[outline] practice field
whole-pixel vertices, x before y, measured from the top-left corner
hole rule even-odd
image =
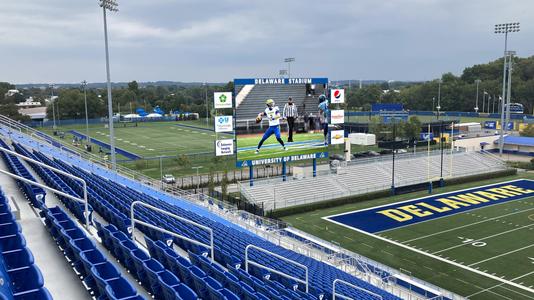
[[[114,128],[115,130],[115,146],[145,158],[161,156],[172,156],[184,154],[214,151],[215,132],[202,121],[179,121],[177,122],[138,122],[136,128],[135,123],[116,123]],[[89,133],[91,137],[109,145],[109,129],[103,124],[90,125]],[[57,129],[66,133],[65,139],[72,140],[72,134],[67,133],[70,130],[75,130],[84,135],[86,134],[85,126],[81,125],[68,126],[60,127]],[[48,128],[41,130],[51,135],[52,129]],[[219,134],[220,138],[228,138],[229,135],[223,135]],[[98,151],[98,147],[95,147],[94,151]],[[105,152],[110,150],[103,149]]]
[[[282,132],[281,137],[287,147],[287,151],[284,151],[281,145],[279,144],[274,135],[270,136],[263,144],[258,154],[255,153],[257,146],[263,135],[263,133],[250,135],[238,135],[237,140],[237,159],[240,161],[279,157],[301,154],[309,154],[319,152],[326,151],[326,147],[324,145],[324,137],[322,133],[295,133],[293,136],[293,142],[287,144],[287,133]]]
[[[446,193],[430,196],[418,193],[421,197],[410,195],[381,199],[314,212],[307,215],[297,215],[283,218],[296,227],[325,239],[336,241],[346,248],[396,268],[402,268],[407,273],[472,299],[534,299],[534,176],[529,174],[521,176],[528,179],[510,181],[496,180],[464,185],[460,187],[443,189]]]

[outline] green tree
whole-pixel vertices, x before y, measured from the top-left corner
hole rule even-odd
[[[534,124],[528,124],[520,133],[521,136],[530,137],[534,137]]]
[[[402,129],[403,134],[404,138],[409,139],[418,139],[420,136],[422,125],[422,124],[418,117],[414,116],[410,117],[409,121],[403,124]]]
[[[24,115],[23,115],[18,112],[18,108],[15,104],[11,103],[7,103],[9,104],[4,104],[0,105],[0,114],[1,114],[15,120],[20,121],[29,121],[31,117]]]

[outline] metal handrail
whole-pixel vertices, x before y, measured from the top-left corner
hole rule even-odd
[[[81,182],[83,186],[83,199],[71,196],[67,197],[79,202],[84,203],[84,210],[85,224],[86,228],[89,228],[89,214],[87,194],[87,184],[85,180],[81,178],[68,173],[33,159],[10,150],[0,146],[0,151],[8,153],[22,159],[38,165],[45,168],[73,179]],[[61,192],[59,194],[64,196],[69,194]],[[30,182],[35,183],[34,181],[28,180]]]
[[[131,234],[132,240],[134,237],[135,223],[137,223],[159,231],[190,242],[194,244],[210,248],[211,256],[212,261],[214,261],[214,238],[213,229],[195,222],[179,216],[154,206],[138,200],[133,202],[130,207],[131,227],[129,228],[129,232],[131,229]],[[196,226],[209,232],[210,236],[210,245],[189,238],[185,236],[179,234],[151,224],[143,221],[135,219],[134,214],[134,209],[135,205],[140,205],[158,212],[169,216],[186,223]]]
[[[35,186],[45,189],[68,198],[79,202],[83,202],[83,199],[76,197],[58,190],[39,183],[25,178],[7,171],[0,169],[0,173],[1,173],[8,176]],[[85,225],[87,229],[89,229],[88,220],[88,214],[84,212],[84,214],[86,218],[86,223]]]
[[[332,296],[332,300],[335,300],[336,298],[337,297],[345,299],[352,299],[352,298],[339,294],[336,293],[336,284],[338,283],[343,284],[357,290],[360,290],[365,292],[380,299],[383,299],[383,297],[366,289],[356,286],[350,283],[340,279],[336,279],[333,281]]]
[[[250,264],[267,270],[274,273],[287,278],[292,279],[298,282],[305,284],[306,292],[308,294],[309,287],[308,267],[304,265],[289,259],[267,250],[251,244],[248,244],[245,249],[245,270],[248,274],[249,270],[248,265]],[[271,255],[277,258],[282,260],[293,264],[304,269],[305,271],[305,280],[295,277],[277,270],[275,270],[259,263],[253,261],[249,261],[248,256],[248,252],[250,248],[256,249],[257,250]]]

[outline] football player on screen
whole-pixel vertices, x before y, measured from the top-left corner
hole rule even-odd
[[[287,150],[282,139],[280,135],[280,120],[281,116],[279,107],[275,105],[275,101],[269,98],[266,102],[266,108],[263,112],[259,113],[256,119],[257,123],[261,122],[263,117],[267,117],[269,122],[269,126],[259,143],[257,148],[255,152],[257,154],[265,140],[267,140],[270,136],[274,134],[277,140],[281,145],[286,152]]]

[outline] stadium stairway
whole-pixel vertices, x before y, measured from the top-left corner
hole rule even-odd
[[[382,295],[384,299],[397,299],[396,297],[380,289],[326,264],[274,245],[243,229],[236,229],[237,225],[229,226],[227,222],[219,222],[220,218],[206,211],[201,215],[187,209],[192,205],[176,199],[172,204],[121,184],[114,177],[112,181],[85,170],[92,168],[84,168],[79,165],[74,166],[65,162],[64,156],[60,153],[53,153],[58,160],[44,159],[43,153],[34,150],[35,157],[39,158],[48,164],[66,170],[70,173],[85,179],[91,189],[89,198],[92,206],[107,221],[115,225],[118,229],[126,233],[130,221],[124,217],[129,211],[129,205],[135,200],[140,200],[212,228],[215,232],[215,260],[222,265],[240,271],[243,263],[245,247],[251,243],[305,265],[309,268],[310,280],[310,293],[316,297],[320,295],[330,297],[331,286],[334,279],[342,279]],[[136,215],[145,222],[157,225],[205,243],[209,240],[206,233],[190,225],[181,223],[168,217],[140,207]],[[304,278],[302,269],[284,264],[268,255],[252,252],[251,258],[276,270],[281,270],[299,278]],[[271,281],[279,283],[287,289],[293,289],[297,288],[301,293],[304,289],[303,285],[279,276],[258,271],[257,278],[270,278]],[[174,238],[174,243],[186,250],[198,255],[205,253],[206,249]],[[146,235],[155,240],[167,240],[168,237],[145,226],[138,226]],[[346,294],[363,299],[373,299],[368,293],[351,290],[345,290]],[[73,191],[79,190],[75,183],[63,180]],[[17,147],[20,152],[23,147]],[[40,151],[46,147],[39,147]]]
[[[16,221],[15,216],[11,211],[11,207],[4,193],[0,189],[0,299],[10,300],[35,299],[53,299],[49,292],[44,286],[44,280],[41,271],[37,266],[32,252],[28,248],[20,224]]]
[[[15,294],[15,299],[52,299],[52,295],[56,299],[87,299],[93,297],[101,299],[146,299],[149,295],[143,291],[138,295],[135,287],[130,284],[131,280],[128,274],[115,267],[111,260],[102,251],[103,247],[99,245],[98,240],[89,232],[77,225],[76,217],[66,212],[58,206],[48,208],[45,203],[58,205],[61,201],[51,192],[45,197],[38,199],[38,206],[33,201],[31,206],[19,203],[21,219],[28,231],[29,238],[27,244],[33,248],[35,254],[17,255],[21,262],[25,260],[32,261],[39,261],[44,267],[41,277],[39,270],[33,272],[41,278],[41,285],[44,278],[48,278],[50,293],[44,288],[24,294]],[[27,174],[26,178],[31,177],[35,181],[42,184],[46,183],[23,162],[13,155],[2,156],[2,169],[5,164],[17,164],[18,173]],[[95,279],[104,276],[98,267],[102,263],[106,263],[107,278],[98,285]],[[15,195],[21,193],[28,198],[25,186],[18,184],[19,189],[11,188],[9,193]],[[82,256],[86,254],[91,259],[98,259],[98,262],[92,265],[83,264]],[[3,185],[13,181],[2,174],[0,178]],[[0,144],[4,148],[11,149],[4,141],[0,140]],[[27,273],[28,284],[31,283],[32,275]],[[65,197],[61,202],[72,201]],[[22,240],[21,245],[26,245],[26,240]],[[75,209],[76,206],[71,205],[69,209]],[[13,299],[8,297],[4,299]]]

